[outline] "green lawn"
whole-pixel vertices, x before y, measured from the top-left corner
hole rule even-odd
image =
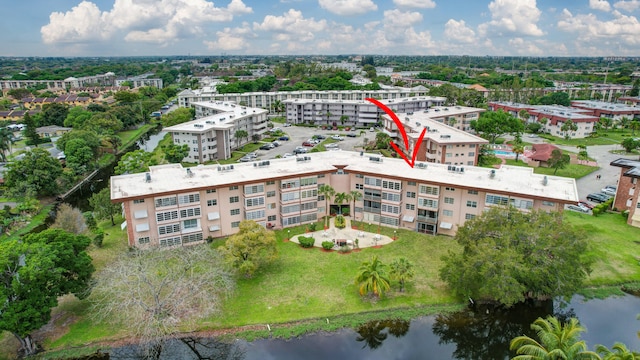
[[[298,331],[309,329],[330,330],[372,317],[417,315],[458,306],[465,300],[453,297],[443,282],[438,279],[438,271],[442,264],[441,257],[449,251],[460,251],[458,244],[450,237],[425,235],[406,230],[397,230],[397,240],[380,248],[369,248],[346,254],[335,252],[325,252],[317,248],[305,249],[294,243],[286,241],[287,230],[276,232],[279,258],[251,279],[239,279],[235,293],[225,304],[220,314],[184,331],[236,328],[248,325],[272,326],[273,334],[290,334],[293,329],[278,324],[296,322]],[[619,214],[605,214],[598,217],[567,211],[565,215],[566,224],[581,228],[592,246],[588,255],[596,260],[587,282],[588,286],[600,286],[640,281],[639,252],[636,246],[640,246],[640,229],[628,226]],[[95,322],[90,318],[88,302],[67,295],[55,311],[56,323],[64,328],[60,335],[45,342],[48,349],[88,346],[99,340],[119,339],[128,335],[122,331],[114,330],[113,326]],[[386,264],[403,255],[414,263],[416,276],[408,285],[405,293],[397,292],[397,284],[392,283],[393,289],[384,299],[373,302],[360,298],[354,280],[359,264],[376,254]],[[103,222],[106,233],[103,249],[92,248],[91,253],[98,270],[128,251],[125,232],[107,222]],[[289,229],[291,236],[304,233],[306,225]],[[381,235],[394,236],[392,228],[380,227]],[[0,336],[0,345],[10,340],[10,335]],[[220,246],[224,240],[215,240],[211,246]],[[317,228],[322,228],[322,222],[318,222]],[[0,350],[0,360],[4,356]]]
[[[117,135],[122,141],[122,145],[118,148],[125,149],[138,140],[141,135],[156,127],[156,124],[146,124],[137,129],[118,132]]]
[[[577,179],[581,178],[599,169],[598,167],[594,167],[585,165],[577,164],[569,164],[566,168],[562,169],[558,169],[554,175],[555,169],[546,167],[534,167],[534,173],[539,174],[555,176],[568,177],[572,178]],[[506,164],[516,166],[528,167],[528,165],[520,160],[517,162],[513,159],[506,159]]]
[[[544,138],[550,142],[555,144],[572,146],[583,145],[587,146],[600,145],[607,145],[618,144],[628,137],[640,137],[640,132],[636,131],[634,135],[630,130],[623,129],[625,130],[619,129],[614,130],[608,129],[610,130],[598,130],[595,136],[579,139],[565,139],[562,137],[557,137],[546,134],[540,134],[540,137]]]

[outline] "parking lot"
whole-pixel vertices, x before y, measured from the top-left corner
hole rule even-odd
[[[339,135],[343,137],[343,141],[338,141],[337,147],[342,150],[353,151],[360,151],[364,142],[365,137],[369,141],[374,139],[376,133],[366,130],[366,133],[362,134],[360,129],[353,131],[327,130],[323,130],[315,128],[293,126],[285,127],[282,124],[274,123],[274,128],[279,128],[289,137],[289,141],[278,141],[281,145],[269,150],[256,150],[259,159],[265,160],[274,158],[279,155],[282,156],[287,153],[293,154],[296,147],[302,146],[303,142],[310,139],[315,135],[323,135],[328,138],[332,135]],[[348,133],[356,136],[354,137],[347,137]],[[314,147],[307,147],[309,152]]]

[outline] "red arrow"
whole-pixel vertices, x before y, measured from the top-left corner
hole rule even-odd
[[[381,109],[392,118],[401,134],[402,135],[406,150],[409,151],[409,144],[407,134],[404,126],[395,113],[389,108],[376,99],[370,98],[366,98],[365,100],[369,101]],[[426,132],[426,128],[423,128],[423,130],[419,137],[418,141],[414,147],[411,162],[393,141],[390,141],[390,144],[395,151],[406,161],[409,166],[413,168],[415,164],[415,162],[420,145]]]

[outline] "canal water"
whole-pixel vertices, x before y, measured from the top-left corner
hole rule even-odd
[[[548,301],[535,304],[520,305],[507,309],[480,306],[449,314],[422,317],[409,321],[373,321],[355,329],[345,329],[329,333],[324,332],[311,334],[290,339],[266,339],[249,342],[238,340],[227,342],[220,342],[210,338],[189,338],[168,341],[163,348],[160,359],[188,359],[253,360],[276,359],[283,360],[358,359],[377,360],[400,359],[432,359],[436,360],[457,359],[490,360],[509,359],[516,355],[509,350],[510,339],[522,335],[535,336],[529,325],[539,317],[545,317],[552,314],[564,321],[575,316],[588,331],[581,335],[591,350],[599,343],[611,348],[615,342],[622,342],[635,351],[640,350],[640,341],[637,334],[640,329],[640,321],[635,319],[640,310],[640,298],[630,295],[603,299],[585,300],[577,295],[569,303]],[[144,358],[140,348],[129,346],[111,350],[110,359],[125,359]]]

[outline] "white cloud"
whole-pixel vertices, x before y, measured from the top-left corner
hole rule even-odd
[[[523,38],[517,37],[509,40],[508,43],[509,47],[517,53],[521,55],[538,56],[543,54],[543,51],[538,47],[531,41],[525,41]]]
[[[338,15],[345,16],[356,15],[363,14],[368,12],[377,10],[377,5],[371,0],[318,0],[320,6],[328,11]]]
[[[243,26],[238,28],[231,28],[227,27],[220,31],[216,32],[217,40],[215,41],[206,41],[202,42],[207,46],[208,50],[214,51],[218,50],[229,51],[234,51],[246,49],[250,47],[247,37],[255,37],[247,23],[243,23]]]
[[[233,21],[234,16],[250,13],[254,10],[245,5],[242,0],[232,0],[226,8],[216,7],[212,2],[204,0],[115,0],[112,10],[101,12],[93,2],[85,1],[65,13],[51,13],[50,22],[41,28],[42,39],[46,43],[65,42],[69,37],[79,41],[88,41],[98,39],[108,39],[118,32],[125,32],[125,41],[134,41],[167,44],[176,40],[202,33],[202,26],[208,23]]]
[[[619,48],[614,44],[627,45],[636,45],[640,44],[640,38],[636,35],[640,33],[640,23],[636,17],[624,15],[617,11],[612,12],[614,18],[610,20],[605,21],[598,19],[594,14],[583,14],[573,15],[569,10],[564,9],[562,13],[562,19],[558,21],[557,26],[559,30],[576,33],[577,35],[576,43],[591,43],[590,45],[597,43],[604,45],[610,50]]]
[[[611,6],[607,0],[589,0],[589,7],[592,9],[608,12],[611,10]]]
[[[262,23],[253,22],[253,27],[254,31],[260,31],[273,32],[275,38],[279,41],[292,41],[296,42],[307,41],[314,39],[316,33],[321,33],[327,29],[327,23],[325,19],[316,22],[314,18],[305,19],[300,11],[291,9],[282,16],[266,15]]]
[[[540,18],[541,12],[537,7],[536,0],[494,0],[488,6],[492,19],[491,21],[481,24],[478,29],[481,36],[485,36],[489,34],[508,35],[513,34],[527,36],[541,36],[545,33],[536,25]]]
[[[453,19],[449,19],[445,25],[444,35],[447,39],[462,43],[468,43],[468,44],[476,42],[476,34],[471,28],[467,27],[464,20],[457,21]]]
[[[41,28],[42,39],[45,44],[82,42],[101,40],[108,38],[105,26],[101,19],[101,13],[98,7],[93,3],[87,1],[83,1],[66,13],[58,12],[54,12],[49,15],[49,23]]]
[[[640,8],[640,0],[630,0],[626,1],[619,1],[613,4],[616,9],[621,9],[626,11],[629,12],[633,12]]]
[[[393,1],[396,6],[408,8],[434,8],[436,7],[436,3],[432,0],[393,0]]]

